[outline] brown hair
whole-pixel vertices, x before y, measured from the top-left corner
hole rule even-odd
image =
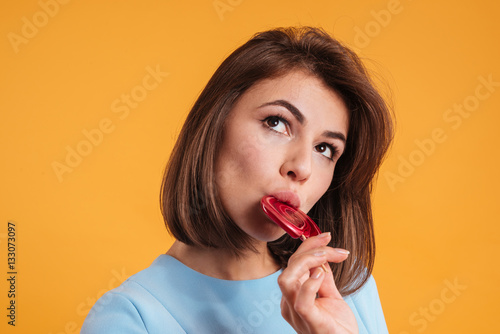
[[[349,249],[352,255],[344,262],[332,266],[335,282],[342,295],[352,294],[367,281],[373,269],[375,253],[375,246],[370,196],[372,182],[393,138],[393,127],[390,109],[375,88],[364,66],[358,56],[319,28],[302,27],[298,28],[279,28],[259,33],[233,52],[218,68],[202,92],[188,115],[169,160],[162,183],[160,205],[167,228],[176,239],[186,244],[204,247],[226,248],[237,254],[252,248],[251,238],[242,231],[229,217],[223,208],[217,194],[217,187],[224,186],[223,176],[215,176],[215,163],[225,121],[237,99],[250,87],[260,80],[277,77],[295,69],[303,69],[322,79],[324,83],[343,98],[350,115],[348,136],[345,151],[337,163],[333,179],[329,189],[308,213],[318,224],[322,231],[332,231],[331,246]],[[283,268],[301,242],[286,235],[267,245]]]

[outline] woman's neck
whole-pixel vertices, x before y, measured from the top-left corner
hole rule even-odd
[[[249,251],[238,257],[226,250],[209,248],[203,248],[187,245],[176,240],[166,254],[175,258],[192,269],[205,275],[221,279],[230,280],[246,280],[262,278],[276,272],[280,267],[276,262],[267,247],[266,243],[259,244],[257,248],[258,252]]]

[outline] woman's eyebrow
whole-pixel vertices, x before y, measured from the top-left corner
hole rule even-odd
[[[285,100],[276,100],[274,101],[265,103],[257,108],[261,108],[270,105],[276,105],[284,107],[290,111],[300,124],[304,124],[305,120],[305,118],[303,114],[293,105],[289,102]]]
[[[271,105],[276,105],[284,107],[290,111],[300,124],[304,124],[306,120],[304,115],[300,111],[299,109],[289,102],[285,100],[277,100],[265,103],[257,108],[260,108]],[[346,141],[346,138],[344,134],[340,132],[329,131],[323,132],[323,136],[328,138],[337,139],[341,140],[345,145]]]
[[[341,140],[344,144],[344,146],[346,142],[346,138],[344,134],[340,132],[335,132],[327,130],[328,131],[323,132],[323,134],[322,135],[328,138],[337,139]]]

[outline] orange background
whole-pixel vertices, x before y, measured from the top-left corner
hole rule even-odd
[[[0,86],[1,190],[0,199],[0,279],[0,331],[11,333],[77,333],[94,300],[127,277],[147,266],[173,242],[166,232],[159,210],[158,197],[162,172],[182,123],[195,99],[221,61],[255,32],[278,26],[301,25],[321,26],[357,51],[378,75],[380,87],[393,101],[398,122],[396,140],[381,171],[374,194],[377,246],[377,259],[374,272],[390,333],[402,334],[415,333],[491,333],[500,331],[497,319],[500,273],[499,265],[498,170],[500,75],[498,35],[500,7],[494,0],[469,2],[408,0],[368,1],[266,1],[262,0],[178,1],[86,1],[24,0],[0,4]],[[7,221],[16,222],[17,235],[16,328],[7,325]],[[150,71],[162,72],[155,78],[147,76]]]

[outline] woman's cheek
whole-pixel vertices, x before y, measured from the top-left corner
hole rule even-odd
[[[238,146],[238,152],[242,154],[246,160],[252,160],[252,161],[256,160],[261,159],[263,153],[267,151],[273,147],[272,142],[262,134],[253,134],[240,142]]]

